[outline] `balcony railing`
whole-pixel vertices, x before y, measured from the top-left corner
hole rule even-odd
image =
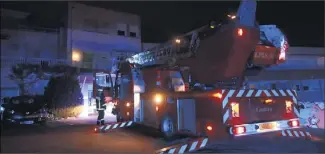
[[[45,64],[51,66],[59,64],[70,65],[69,61],[65,59],[55,59],[37,58],[30,58],[12,57],[7,57],[1,56],[1,68],[8,67],[14,66],[14,65],[23,63],[28,64]]]

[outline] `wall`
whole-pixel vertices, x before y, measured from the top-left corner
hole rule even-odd
[[[298,96],[298,101],[324,101],[324,82],[325,78],[324,57],[324,48],[318,48],[296,47],[290,47],[289,50],[286,63],[281,64],[264,70],[259,73],[260,74],[247,76],[247,83],[253,85],[257,88],[266,88],[289,89],[296,89]]]
[[[152,48],[161,44],[162,43],[142,43],[143,52],[144,51],[145,51]]]
[[[250,85],[258,89],[274,89],[272,88],[281,89],[295,89],[297,93],[297,97],[298,101],[311,101],[315,102],[324,101],[324,79],[309,79],[304,80],[272,80],[258,81],[256,82],[252,81],[248,81],[248,85]],[[306,88],[308,89],[303,89]]]
[[[130,54],[141,51],[141,44],[140,17],[136,15],[125,13],[117,12],[100,8],[93,7],[81,4],[71,2],[69,3],[68,28],[66,33],[67,37],[67,51],[68,59],[72,59],[72,49],[81,51],[79,52],[94,54],[94,63],[91,65],[95,68],[102,66],[106,66],[100,68],[110,69],[112,64],[112,59],[113,59],[124,54]],[[118,35],[118,31],[124,31],[124,35]],[[131,35],[131,33],[136,34],[136,36]]]
[[[1,29],[1,33],[9,36],[7,40],[1,40],[1,56],[12,57],[36,58],[42,58],[57,59],[61,58],[58,54],[59,49],[58,48],[59,42],[58,38],[58,34],[53,32],[49,33],[33,31],[29,30],[11,30]]]
[[[324,48],[304,47],[290,47],[287,54],[287,61],[282,64],[268,68],[266,69],[269,70],[281,70],[296,69],[294,70],[301,69],[324,69],[324,59],[325,55]]]

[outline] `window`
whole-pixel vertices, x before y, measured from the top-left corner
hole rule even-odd
[[[309,89],[309,86],[303,86],[303,90],[306,91],[310,90]]]
[[[272,83],[271,85],[271,89],[276,89],[276,84]]]
[[[9,39],[9,35],[5,34],[1,34],[1,40],[8,40]]]
[[[300,91],[300,85],[296,85],[296,90],[299,91]]]
[[[125,36],[125,31],[119,30],[118,29],[117,34],[120,36]]]
[[[130,32],[130,37],[137,37],[135,32]]]
[[[93,60],[93,54],[91,53],[85,53],[84,51],[83,56],[83,60],[82,58],[83,62],[83,67],[86,68],[92,68]]]

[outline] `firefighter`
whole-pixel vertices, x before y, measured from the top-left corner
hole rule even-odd
[[[107,102],[108,104],[112,99],[111,92],[110,94],[110,89],[109,87],[105,87],[104,89],[103,87],[103,90],[100,94],[100,95],[99,99],[96,99],[96,108],[98,112],[97,125],[104,125],[104,119]]]

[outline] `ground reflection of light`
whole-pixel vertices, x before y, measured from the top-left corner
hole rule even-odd
[[[84,110],[80,113],[79,117],[88,117],[88,98],[84,98],[83,109],[81,110]]]

